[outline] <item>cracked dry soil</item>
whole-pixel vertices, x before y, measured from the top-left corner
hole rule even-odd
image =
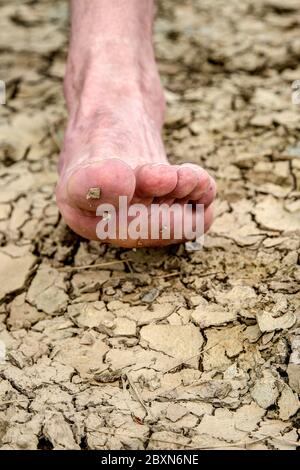
[[[299,447],[300,401],[300,268],[299,264],[300,202],[300,105],[292,104],[292,83],[300,78],[300,5],[296,0],[214,0],[160,1],[155,36],[157,55],[168,102],[165,142],[172,162],[188,161],[202,164],[217,178],[219,194],[216,206],[216,221],[201,252],[186,252],[183,246],[135,251],[112,248],[79,239],[66,228],[59,215],[54,200],[57,158],[66,116],[61,87],[67,46],[68,17],[67,2],[55,0],[0,2],[0,78],[7,83],[7,105],[0,106],[0,243],[0,353],[7,356],[0,366],[0,449],[215,449],[231,448],[265,449],[295,449]]]

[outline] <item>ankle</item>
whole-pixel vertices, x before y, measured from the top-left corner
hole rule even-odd
[[[70,52],[64,84],[65,95],[69,108],[80,110],[86,115],[90,115],[99,110],[99,106],[109,101],[111,106],[120,107],[132,102],[143,103],[150,114],[159,114],[162,122],[165,108],[163,89],[160,80],[151,43],[145,44],[142,53],[140,49],[135,50],[136,46],[127,42],[121,44],[119,40],[102,40],[102,46],[82,54],[72,50]]]
[[[156,69],[155,59],[152,41],[143,39],[143,43],[124,39],[106,37],[97,40],[97,43],[88,47],[82,45],[79,47],[71,47],[67,63],[66,80],[72,83],[74,90],[81,92],[86,80],[92,80],[97,84],[105,84],[110,83],[118,85],[126,83],[136,85],[136,87],[147,79],[149,74],[149,80],[151,80],[152,71]]]

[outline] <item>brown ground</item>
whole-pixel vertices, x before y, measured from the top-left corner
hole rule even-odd
[[[57,157],[66,115],[61,90],[67,42],[67,3],[60,0],[27,1],[0,1],[0,78],[7,83],[7,106],[0,106],[1,127],[0,260],[0,354],[7,350],[6,361],[0,367],[0,443],[2,449],[115,449],[206,448],[295,449],[299,446],[300,402],[300,288],[299,243],[300,223],[300,105],[292,104],[291,82],[300,78],[300,9],[298,0],[212,0],[161,1],[156,26],[157,54],[169,104],[165,140],[172,162],[194,161],[208,168],[217,178],[219,189],[215,223],[202,251],[190,253],[181,246],[164,249],[132,251],[110,248],[78,239],[61,221],[54,200]],[[96,269],[69,269],[93,264],[104,264]]]

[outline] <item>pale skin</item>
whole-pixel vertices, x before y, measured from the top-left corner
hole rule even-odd
[[[164,122],[165,104],[164,95],[156,65],[152,40],[155,4],[153,0],[71,0],[71,35],[64,90],[69,116],[64,142],[59,161],[59,179],[56,192],[57,204],[66,223],[78,234],[88,239],[97,240],[96,229],[97,222],[96,209],[100,203],[110,203],[117,207],[119,196],[127,196],[131,203],[142,203],[148,206],[152,203],[184,203],[189,201],[205,205],[205,231],[212,225],[212,205],[216,192],[216,185],[211,176],[201,167],[193,164],[171,165],[167,159],[161,135]],[[167,240],[144,240],[139,243],[135,240],[109,240],[114,244],[125,247],[166,245],[180,241],[171,237]]]

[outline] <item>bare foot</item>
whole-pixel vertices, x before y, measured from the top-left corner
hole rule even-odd
[[[69,114],[69,119],[59,165],[60,175],[56,193],[58,206],[67,224],[78,234],[89,239],[98,240],[96,228],[100,218],[95,215],[99,204],[109,203],[118,208],[120,196],[126,196],[129,203],[141,203],[150,208],[152,203],[183,204],[188,201],[205,205],[204,229],[208,229],[213,221],[211,205],[216,193],[215,183],[205,170],[195,165],[170,165],[165,154],[161,133],[164,117],[165,102],[155,62],[152,44],[153,0],[116,0],[109,2],[102,0],[72,0],[72,34],[65,83],[65,93]],[[178,242],[172,231],[168,239],[130,239],[110,238],[107,242],[127,247],[165,245]]]

